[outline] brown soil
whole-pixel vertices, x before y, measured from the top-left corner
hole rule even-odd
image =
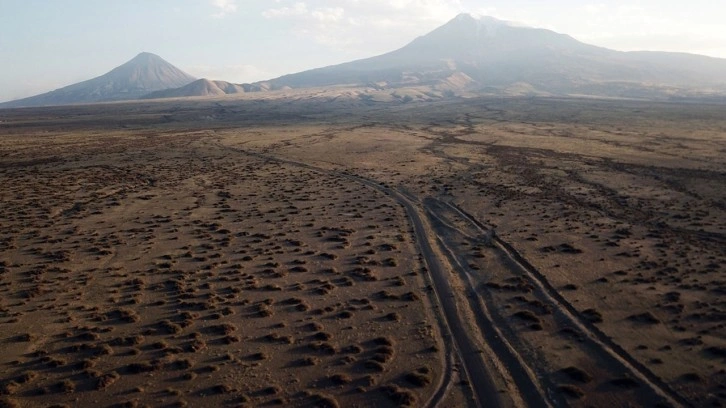
[[[445,272],[470,344],[482,349],[476,363],[487,369],[503,406],[527,405],[534,399],[576,406],[682,404],[726,404],[726,314],[724,270],[726,263],[726,128],[721,106],[583,100],[477,99],[415,104],[342,102],[329,92],[323,96],[277,95],[264,100],[234,99],[137,103],[0,111],[0,226],[0,405],[94,405],[215,406],[256,405],[333,406],[475,405],[481,398],[456,352],[464,340],[451,337],[431,263],[422,254],[421,229]]]

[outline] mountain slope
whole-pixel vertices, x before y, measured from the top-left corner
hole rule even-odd
[[[179,88],[156,91],[143,96],[143,99],[166,98],[206,96],[212,96],[230,94],[244,93],[245,90],[243,86],[224,81],[214,81],[206,79],[200,79]]]
[[[131,60],[103,75],[92,79],[71,85],[43,94],[27,98],[0,104],[0,107],[16,107],[60,105],[136,99],[153,91],[182,87],[196,79],[154,54],[143,52]]]
[[[619,96],[638,96],[629,94],[660,92],[673,92],[673,88],[684,90],[697,88],[702,92],[717,91],[726,92],[726,60],[689,54],[658,52],[621,52],[582,43],[569,36],[544,29],[523,27],[489,17],[476,18],[466,14],[461,14],[449,22],[398,50],[375,57],[284,76],[261,83],[273,90],[286,86],[298,88],[347,84],[385,83],[389,86],[436,85],[456,74],[463,74],[472,79],[463,85],[468,89],[503,89],[523,85],[534,90],[554,94],[584,93]]]

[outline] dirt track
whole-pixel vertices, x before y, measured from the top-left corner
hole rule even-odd
[[[554,389],[554,384],[536,381],[543,377],[542,368],[527,362],[515,349],[505,333],[512,333],[503,318],[493,319],[488,311],[493,305],[486,306],[487,300],[491,301],[491,296],[479,293],[487,287],[479,286],[468,277],[471,272],[459,261],[454,253],[447,245],[445,235],[436,226],[441,220],[442,206],[447,207],[479,231],[479,235],[469,237],[472,241],[487,245],[483,238],[489,230],[456,205],[430,199],[418,204],[398,190],[360,177],[342,174],[302,163],[260,155],[255,155],[359,182],[388,194],[403,206],[413,225],[419,248],[426,262],[434,287],[433,291],[444,312],[445,322],[455,342],[469,382],[475,394],[478,406],[550,406],[564,406],[567,402],[555,393],[542,391]],[[589,354],[597,356],[595,364],[609,368],[614,375],[637,378],[648,391],[638,390],[639,398],[647,405],[667,404],[672,406],[689,405],[643,366],[635,361],[621,348],[614,344],[596,328],[590,324],[549,285],[539,272],[510,245],[494,235],[492,245],[500,254],[506,267],[512,268],[515,275],[526,274],[537,287],[536,296],[546,298],[547,303],[554,307],[554,313],[562,317],[560,324],[574,326],[581,336],[579,341]],[[462,307],[469,307],[476,317],[477,327],[493,355],[488,357],[499,360],[497,367],[506,369],[506,373],[492,371],[497,368],[482,359],[482,344],[472,339],[471,326],[464,323],[465,316],[460,312]],[[468,286],[464,292],[453,290],[449,281],[450,274],[431,245],[432,241],[440,244],[442,253],[447,254],[453,267]],[[517,390],[504,399],[495,382],[496,376],[500,385],[510,378],[514,381]],[[434,228],[426,228],[420,216],[421,211],[429,215]],[[437,405],[438,399],[431,399],[430,403]]]
[[[639,398],[643,398],[643,404],[665,404],[676,406],[690,404],[672,390],[644,366],[636,361],[624,350],[615,344],[596,327],[590,323],[551,286],[540,272],[518,253],[512,245],[493,235],[490,245],[498,252],[499,258],[505,267],[511,269],[514,276],[524,276],[534,285],[533,294],[551,306],[553,314],[559,315],[558,324],[567,327],[575,328],[579,333],[578,343],[595,360],[595,364],[601,367],[609,367],[613,374],[638,379],[648,391],[639,390]],[[482,237],[490,230],[459,207],[449,202],[434,202],[427,206],[432,217],[439,217],[436,213],[437,207],[440,212],[444,205],[477,228]],[[491,301],[492,297],[484,292],[489,290],[487,285],[471,288],[484,302]],[[513,356],[519,364],[528,365],[522,357],[514,353]],[[472,273],[460,263],[456,263],[463,269],[459,273],[466,274]],[[500,333],[511,333],[511,329],[501,328],[495,330]],[[553,388],[553,384],[543,383],[539,387]],[[530,362],[532,371],[543,371]],[[505,319],[499,318],[492,325],[504,323]],[[559,404],[565,403],[554,399],[552,403]],[[506,367],[516,366],[514,362]],[[512,346],[508,344],[508,349],[513,350]]]
[[[482,359],[481,354],[481,347],[470,337],[470,333],[463,321],[463,316],[458,313],[460,299],[447,280],[447,270],[431,247],[431,237],[420,216],[420,210],[415,207],[412,201],[396,190],[357,176],[344,175],[305,164],[267,156],[268,159],[276,160],[321,172],[338,177],[342,177],[381,191],[391,196],[404,207],[409,218],[413,225],[417,244],[425,260],[431,279],[434,284],[433,293],[443,309],[445,320],[441,325],[448,329],[458,349],[459,361],[464,365],[467,381],[471,384],[477,406],[507,406],[520,404],[519,398],[514,401],[504,401],[502,396],[493,378],[497,373],[491,372]],[[450,387],[452,366],[448,365],[447,381],[443,382],[429,402],[433,406],[437,406],[443,399],[445,390]],[[538,405],[542,400],[532,399],[531,395],[524,394],[527,398],[526,402],[528,406]],[[447,350],[452,346],[446,341]],[[516,393],[512,397],[520,397]],[[530,390],[536,389],[531,386]]]

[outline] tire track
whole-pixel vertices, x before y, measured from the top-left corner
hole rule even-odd
[[[484,300],[477,294],[475,285],[441,237],[431,237],[417,208],[418,199],[387,185],[345,172],[321,168],[309,164],[229,147],[220,143],[221,147],[262,159],[295,166],[360,183],[388,195],[404,208],[413,228],[417,245],[427,268],[429,280],[433,283],[433,293],[443,315],[439,324],[446,350],[445,369],[438,386],[424,406],[435,407],[443,402],[452,382],[454,353],[458,354],[466,378],[471,386],[475,405],[486,406],[523,405],[528,406],[560,406],[567,403],[544,394],[540,381],[506,338],[488,311]],[[571,323],[607,354],[623,366],[657,395],[673,406],[689,406],[688,402],[672,390],[661,380],[595,327],[581,318],[578,311],[568,303],[546,279],[509,244],[494,235],[491,243],[514,264],[528,275],[536,285]],[[469,326],[459,311],[460,304],[466,304],[473,313],[482,336],[503,366],[508,377],[514,380],[518,397],[504,400],[493,378],[494,374],[483,360],[481,347],[469,331]],[[466,293],[457,293],[449,281],[450,273],[448,269],[437,256],[431,243],[432,238],[451,261],[452,266],[461,273],[462,279],[468,286]],[[453,203],[432,199],[451,209],[483,234],[490,230],[464,210]],[[432,217],[431,210],[425,203],[420,207]]]
[[[458,355],[464,369],[464,374],[472,388],[474,402],[478,407],[488,406],[508,406],[501,399],[501,394],[482,359],[479,349],[466,331],[464,322],[458,314],[454,291],[446,278],[445,269],[433,251],[422,220],[412,201],[399,191],[365,178],[346,173],[321,168],[304,163],[235,148],[218,142],[216,144],[221,148],[265,160],[294,166],[333,176],[340,177],[368,186],[384,193],[403,206],[414,230],[416,244],[422,256],[428,272],[428,280],[433,283],[434,303],[443,314],[437,319],[445,350],[444,368],[442,377],[436,389],[424,406],[429,407],[437,407],[443,402],[453,382],[454,362],[454,354]]]
[[[489,234],[492,238],[491,244],[530,278],[537,288],[558,310],[571,324],[583,333],[591,343],[597,346],[602,352],[621,365],[635,378],[639,379],[644,385],[657,395],[673,406],[691,406],[689,402],[673,390],[662,380],[641,363],[636,360],[625,350],[620,346],[612,341],[605,333],[591,323],[582,318],[580,314],[547,280],[544,276],[508,243],[494,234]],[[469,223],[474,226],[483,234],[487,234],[490,230],[470,214],[454,203],[443,201],[438,202],[448,207]]]
[[[468,285],[466,300],[475,316],[477,326],[483,338],[513,379],[520,395],[527,406],[559,406],[563,405],[560,401],[547,396],[533,371],[509,341],[490,312],[484,300],[479,295],[477,291],[477,285],[472,279],[471,275],[466,272],[466,268],[460,263],[454,252],[446,243],[442,237],[437,237],[437,241],[440,247],[449,259],[451,264],[455,266],[461,276],[461,280]],[[448,224],[441,218],[425,203],[427,213],[433,222]],[[450,228],[456,228],[450,225],[446,226]]]

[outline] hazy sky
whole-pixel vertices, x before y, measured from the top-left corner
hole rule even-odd
[[[624,1],[524,0],[126,0],[0,0],[0,101],[30,96],[101,75],[132,58],[141,51],[153,52],[194,76],[238,82],[250,82],[380,54],[400,47],[464,12],[486,15],[569,34],[583,42],[620,50],[661,50],[690,52],[726,58],[726,0],[630,0]]]

